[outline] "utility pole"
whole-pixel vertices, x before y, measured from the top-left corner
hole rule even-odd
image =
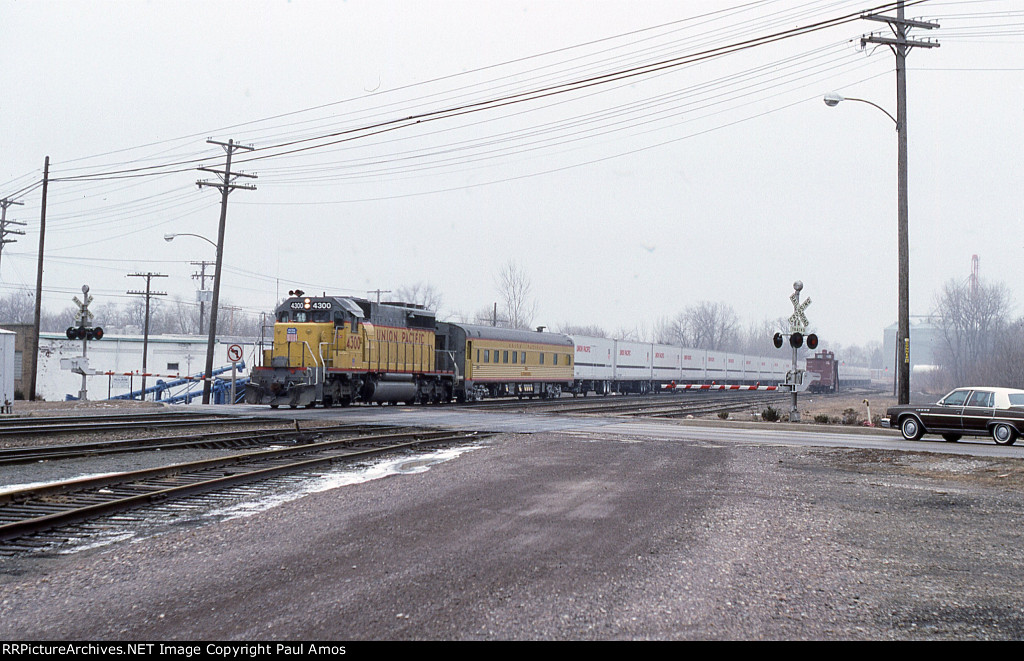
[[[368,290],[367,294],[368,293],[376,293],[376,301],[379,305],[382,292],[383,293],[391,293],[392,290],[385,290],[377,289],[375,290]]]
[[[151,291],[151,284],[152,278],[159,277],[169,277],[165,274],[160,274],[148,272],[130,274],[126,277],[140,277],[146,279],[146,291],[128,291],[127,294],[134,295],[141,295],[145,296],[144,344],[143,351],[141,400],[144,401],[145,399],[148,347],[149,323],[150,319],[150,301],[153,296],[165,296],[167,292],[155,292]]]
[[[8,225],[12,225],[25,226],[25,223],[16,221],[7,221],[6,216],[7,208],[12,205],[23,205],[23,202],[19,202],[6,198],[0,199],[0,257],[2,257],[2,250],[5,244],[16,242],[16,239],[8,239],[6,235],[10,234],[25,235],[24,231],[13,229],[8,229]]]
[[[29,383],[29,399],[35,402],[36,396],[41,309],[43,266],[46,210],[49,166],[50,159],[48,155],[45,159],[42,187],[40,230],[37,267],[37,275],[33,329],[32,360],[32,366]]]
[[[868,14],[861,18],[888,23],[896,37],[885,37],[873,35],[862,37],[860,45],[873,44],[888,45],[896,56],[897,95],[898,165],[898,328],[897,348],[898,354],[897,376],[898,380],[898,403],[902,405],[910,403],[910,349],[909,294],[908,172],[907,143],[906,56],[911,47],[933,48],[939,46],[938,42],[908,40],[907,33],[911,27],[929,29],[941,27],[936,23],[905,19],[905,0],[898,0],[896,17]]]
[[[203,392],[203,404],[210,404],[210,399],[214,349],[218,311],[220,286],[223,258],[227,204],[229,193],[236,188],[255,190],[255,185],[234,183],[238,177],[256,178],[255,174],[236,173],[231,171],[232,154],[239,149],[252,150],[254,147],[235,144],[232,139],[225,143],[207,139],[207,143],[220,145],[226,151],[226,163],[223,171],[202,167],[197,169],[217,174],[220,182],[196,181],[200,188],[206,186],[218,188],[222,195],[216,254],[213,297],[211,304],[211,309]]]
[[[205,274],[207,266],[213,266],[215,262],[203,261],[195,262],[194,260],[191,264],[200,267],[200,272],[192,274],[191,278],[200,280],[200,290],[199,294],[200,310],[199,333],[202,334],[204,326],[203,322],[205,317],[204,313],[205,309],[206,279],[214,276]]]

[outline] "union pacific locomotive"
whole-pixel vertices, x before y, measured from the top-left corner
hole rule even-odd
[[[417,305],[404,303],[378,303],[354,297],[307,297],[299,295],[288,299],[276,308],[272,347],[263,351],[263,365],[254,368],[246,388],[246,402],[271,406],[346,405],[356,402],[389,402],[428,403],[475,400],[485,396],[511,395],[553,397],[573,383],[573,341],[564,335],[435,321],[435,313]]]
[[[246,402],[271,406],[348,405],[355,402],[431,403],[474,400],[495,396],[558,397],[565,391],[574,395],[655,392],[680,384],[721,383],[769,386],[785,381],[791,364],[784,352],[772,358],[656,344],[436,321],[435,313],[415,304],[388,302],[379,303],[355,297],[307,297],[297,292],[276,308],[272,344],[263,353],[263,365],[253,368],[246,389]]]

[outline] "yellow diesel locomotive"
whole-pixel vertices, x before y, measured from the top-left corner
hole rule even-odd
[[[486,396],[556,396],[573,385],[573,340],[561,334],[507,329],[436,321],[435,313],[417,305],[391,302],[379,303],[355,297],[307,297],[299,293],[277,306],[271,348],[263,350],[263,364],[254,368],[246,388],[246,403],[277,406],[346,405],[356,402],[380,402],[431,403],[473,400]]]

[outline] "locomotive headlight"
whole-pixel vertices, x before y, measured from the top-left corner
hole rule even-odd
[[[311,302],[309,298],[305,298],[304,301],[303,307],[307,310],[311,308]]]

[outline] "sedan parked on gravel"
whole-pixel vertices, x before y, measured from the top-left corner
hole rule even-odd
[[[990,436],[1000,445],[1012,445],[1024,431],[1024,390],[996,387],[970,387],[955,389],[933,405],[905,405],[888,408],[886,417],[882,421],[882,426],[898,428],[906,440],[919,440],[924,433],[941,434],[946,441],[955,442],[965,435]]]

